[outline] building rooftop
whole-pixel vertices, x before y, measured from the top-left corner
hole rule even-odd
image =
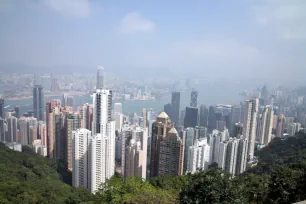
[[[172,127],[168,133],[178,134],[177,130],[173,127]]]
[[[158,118],[169,118],[169,117],[165,112],[161,112],[158,116]]]

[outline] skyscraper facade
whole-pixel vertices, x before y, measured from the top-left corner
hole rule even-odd
[[[171,106],[172,110],[171,115],[171,119],[175,126],[178,126],[179,124],[180,105],[180,92],[172,92]]]
[[[188,152],[187,171],[193,174],[194,173],[197,171],[202,170],[204,171],[208,169],[208,166],[210,162],[210,147],[207,142],[207,138],[202,138],[200,139],[195,141],[194,145],[190,147],[189,146]]]
[[[212,132],[216,127],[216,122],[215,107],[213,106],[209,106],[209,110],[208,123],[208,132]]]
[[[160,149],[161,142],[173,126],[170,121],[169,117],[165,112],[161,112],[163,113],[160,113],[156,120],[152,125],[151,147],[150,164],[150,176],[151,178],[157,176],[158,176],[159,171]]]
[[[183,139],[180,138],[175,128],[173,127],[166,135],[166,137],[162,139],[160,143],[160,147],[158,169],[158,174],[159,176],[164,175],[183,175],[184,145]]]
[[[209,113],[208,108],[204,105],[202,104],[200,107],[200,116],[199,125],[201,126],[208,127],[208,119]]]
[[[18,121],[16,117],[12,116],[11,115],[8,119],[7,117],[8,129],[7,140],[5,141],[10,142],[17,142],[17,123]]]
[[[38,119],[36,120],[44,120],[44,102],[43,87],[40,85],[35,85],[33,89],[33,107],[34,117]]]
[[[103,89],[104,87],[104,70],[103,66],[99,66],[97,69],[97,74],[96,85],[96,89]]]
[[[2,118],[0,118],[0,142],[2,142],[6,141],[5,132],[6,132],[5,129],[5,120]]]
[[[193,89],[191,93],[191,98],[190,105],[191,107],[195,107],[196,108],[197,107],[197,103],[198,93],[197,91]]]
[[[172,121],[172,106],[169,102],[168,104],[165,104],[164,107],[164,111],[170,118]]]
[[[272,110],[272,106],[270,105],[266,105],[261,117],[260,135],[259,140],[260,144],[268,145],[268,144],[271,140],[272,136],[272,132],[274,111]]]
[[[258,107],[258,103],[259,103],[258,99],[252,99],[254,100],[245,101],[244,114],[244,122],[243,133],[243,137],[248,140],[248,161],[250,161],[253,159],[254,155],[255,142],[256,134],[257,119]]]
[[[65,151],[65,162],[66,168],[67,168],[71,171],[73,167],[72,162],[72,158],[73,140],[73,136],[72,132],[76,130],[81,128],[81,116],[79,113],[75,112],[76,113],[67,113],[66,120],[65,125],[66,123],[65,132],[65,146],[66,144]]]
[[[5,118],[4,107],[4,99],[2,98],[0,98],[0,117],[4,119]]]
[[[198,108],[192,107],[186,107],[186,111],[184,121],[184,126],[185,128],[190,127],[196,127],[198,124]]]
[[[89,158],[88,160],[88,151],[91,138],[91,131],[90,131],[86,129],[77,129],[79,130],[72,131],[73,138],[72,145],[72,170],[73,168],[72,175],[72,186],[77,187],[81,186],[87,189],[89,189],[89,183],[88,176],[89,168],[91,168],[92,167],[88,165]]]
[[[193,146],[195,138],[195,129],[190,127],[191,128],[186,128],[183,133],[185,138],[184,147],[184,159],[183,172],[185,173],[187,170],[187,161],[189,160],[188,153],[190,147]]]

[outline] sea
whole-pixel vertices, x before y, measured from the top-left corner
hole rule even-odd
[[[240,86],[215,86],[210,88],[208,87],[203,87],[199,86],[201,87],[197,87],[198,93],[198,107],[202,104],[208,105],[221,104],[239,104],[239,102],[243,100],[243,97],[238,94],[242,92]],[[169,93],[169,96],[163,99],[155,100],[113,100],[113,103],[122,102],[123,112],[126,116],[133,113],[140,115],[143,108],[150,108],[154,109],[158,113],[163,111],[164,105],[171,102],[171,93]],[[5,100],[6,111],[13,109],[16,105],[20,107],[20,114],[33,110],[33,101],[31,98],[29,99]],[[90,94],[86,95],[74,95],[74,109],[77,110],[77,108],[86,103],[92,103],[92,98]],[[181,111],[185,107],[189,105],[190,101],[190,97],[191,89],[181,92],[181,98],[180,107]],[[59,96],[57,97],[46,97],[44,102],[49,101],[56,99],[63,99]]]

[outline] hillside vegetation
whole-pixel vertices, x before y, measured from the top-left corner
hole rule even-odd
[[[219,169],[213,168],[205,172],[200,172],[193,175],[179,176],[165,176],[157,177],[149,181],[143,181],[138,178],[129,178],[125,181],[121,178],[115,176],[106,183],[101,191],[94,195],[90,194],[83,188],[74,188],[64,183],[61,175],[57,173],[58,167],[55,161],[33,154],[30,149],[25,149],[23,153],[13,151],[0,144],[0,204],[5,203],[124,203],[241,203],[291,203],[303,200],[306,200],[306,134],[299,133],[294,137],[289,137],[286,139],[275,138],[268,146],[255,154],[259,157],[259,162],[257,166],[248,170],[243,175],[233,178]]]

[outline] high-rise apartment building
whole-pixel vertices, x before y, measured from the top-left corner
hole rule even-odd
[[[282,137],[282,136],[284,132],[285,118],[283,114],[280,114],[278,117],[277,121],[276,136],[277,137]]]
[[[178,126],[179,124],[180,105],[180,92],[172,92],[171,105],[172,110],[171,113],[171,119],[175,126]]]
[[[216,111],[214,106],[209,106],[209,110],[208,123],[208,131],[209,133],[213,131],[215,128],[216,130]]]
[[[103,89],[104,87],[104,70],[103,66],[99,66],[97,69],[97,74],[96,85],[96,89]]]
[[[263,111],[262,115],[260,121],[261,119],[260,125],[261,123],[260,130],[260,135],[259,140],[260,144],[269,145],[267,144],[271,141],[272,135],[273,120],[274,112],[271,105],[267,105]]]
[[[4,98],[0,98],[0,117],[4,119],[5,118],[4,105]]]
[[[225,164],[225,168],[224,170],[229,173],[233,175],[237,174],[236,173],[237,157],[238,155],[239,139],[234,138],[230,138],[228,142],[226,156]]]
[[[160,142],[159,155],[158,171],[158,175],[183,175],[184,145],[183,139],[180,138],[175,128],[173,127]]]
[[[190,147],[189,146],[188,153],[187,168],[187,172],[194,173],[197,171],[202,170],[204,171],[208,169],[208,165],[210,164],[210,147],[207,142],[207,138],[202,138],[200,139],[195,141],[194,145]]]
[[[237,153],[236,165],[235,174],[236,175],[238,175],[242,173],[246,170],[247,159],[247,155],[248,141],[245,139],[240,139],[239,142]]]
[[[66,125],[65,132],[65,165],[71,172],[73,167],[72,162],[72,158],[73,140],[73,136],[72,132],[76,130],[81,128],[81,116],[79,113],[75,112],[76,113],[67,113],[65,125]]]
[[[37,138],[37,119],[33,117],[23,117],[19,118],[19,136],[17,139],[17,143],[21,143],[23,145],[32,145],[32,144]]]
[[[257,119],[258,105],[259,102],[258,99],[252,99],[254,100],[245,101],[244,114],[244,122],[243,133],[243,137],[248,140],[248,161],[250,161],[253,159],[254,155],[255,142],[256,134]]]
[[[98,190],[100,185],[104,183],[114,175],[115,171],[115,131],[112,134],[109,131],[108,134],[102,135],[102,133],[97,133],[93,135],[90,141],[89,148],[89,163],[88,161],[89,169],[88,174],[89,184],[88,188],[90,192],[94,193]],[[113,121],[106,125],[107,129],[111,130],[115,129],[115,122]]]
[[[165,138],[167,134],[173,126],[170,121],[169,117],[165,112],[161,112],[163,113],[160,113],[156,120],[152,125],[151,147],[150,162],[150,176],[151,178],[157,176],[158,176],[159,172],[160,154],[160,149],[161,141]]]
[[[16,117],[12,116],[8,117],[7,120],[8,129],[7,136],[7,140],[5,141],[10,142],[17,142],[17,123],[18,121]]]
[[[35,85],[33,89],[33,107],[34,117],[38,119],[36,120],[44,120],[44,102],[43,87],[40,85]]]
[[[132,139],[129,140],[129,144],[125,147],[125,160],[124,165],[125,163],[124,172],[124,177],[134,176],[142,178],[142,179],[146,179],[147,165],[147,147],[148,135],[147,128],[143,129],[139,127],[134,127],[132,131]]]
[[[46,107],[46,116],[47,134],[47,156],[50,158],[55,158],[56,154],[56,128],[55,119],[56,121],[55,114],[60,114],[60,101],[50,101],[52,102],[47,102]]]
[[[192,127],[196,127],[198,124],[198,108],[194,107],[186,107],[186,109],[184,121],[184,126],[185,128]]]
[[[88,189],[92,192],[96,192],[101,184],[106,182],[110,177],[114,175],[115,171],[115,121],[112,121],[112,91],[103,89],[97,89],[93,96],[93,115],[92,138],[89,147],[89,179],[90,181]]]
[[[200,114],[199,125],[204,127],[208,127],[208,120],[209,112],[207,107],[203,104],[200,107]]]
[[[4,119],[0,117],[0,142],[2,142],[6,141],[5,132],[6,132],[5,129],[5,120]]]
[[[91,138],[91,131],[90,131],[86,129],[77,129],[79,130],[72,131],[73,138],[72,145],[72,170],[73,168],[72,175],[72,186],[77,187],[81,186],[87,189],[89,189],[89,182],[90,184],[88,172],[91,167],[92,166],[88,165],[89,160],[88,156],[89,146]]]
[[[82,119],[81,122],[81,127],[89,130],[92,130],[93,113],[93,106],[90,104],[87,103],[85,104],[81,107],[79,111]]]
[[[197,103],[198,93],[194,88],[191,93],[191,96],[190,107],[195,107],[196,108],[197,107]]]
[[[185,173],[187,170],[187,162],[189,159],[188,154],[189,148],[193,146],[195,138],[195,129],[193,128],[186,128],[183,133],[185,139],[184,146],[184,159],[183,172]]]

